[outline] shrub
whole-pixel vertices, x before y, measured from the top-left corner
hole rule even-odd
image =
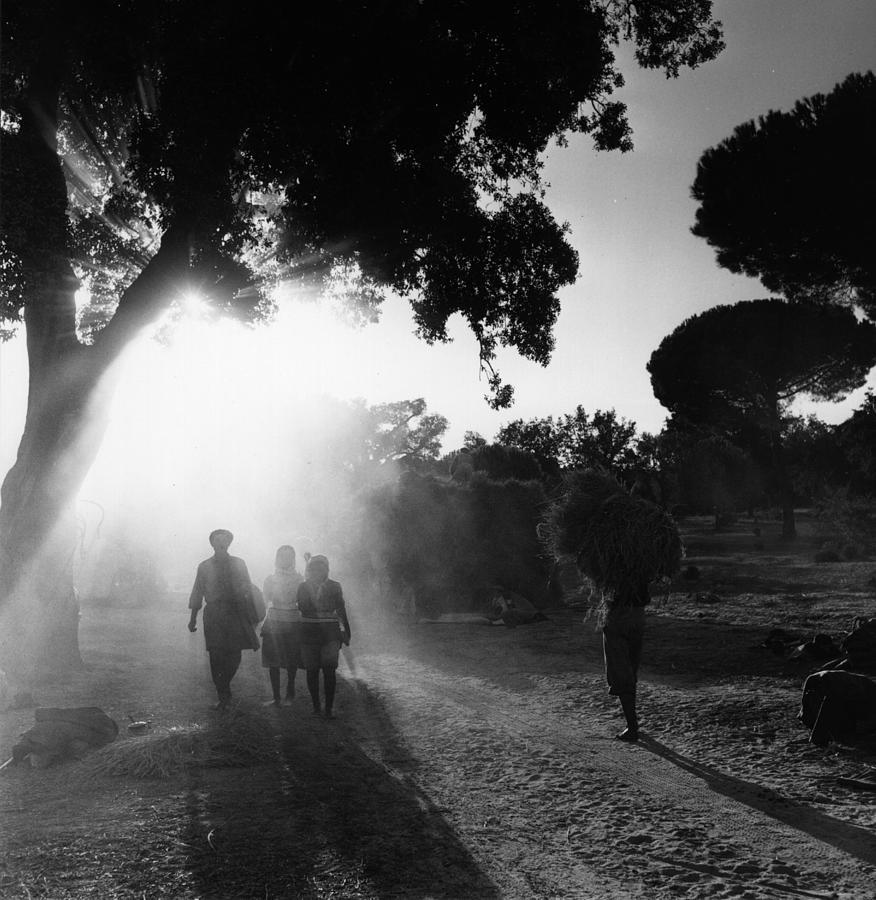
[[[876,543],[876,519],[874,519],[874,502],[872,498],[864,497],[851,497],[845,488],[827,492],[819,504],[818,515],[824,532],[832,538],[830,549],[842,550],[844,556],[847,547],[854,556],[846,556],[847,559],[857,558],[866,553],[866,549]]]
[[[399,594],[414,591],[419,608],[434,616],[443,612],[472,610],[484,602],[495,585],[519,593],[538,605],[546,603],[550,563],[535,531],[546,499],[540,482],[511,480],[497,482],[476,471],[466,485],[407,474],[396,483],[380,487],[363,496],[358,540],[369,556],[388,575],[392,592]]]

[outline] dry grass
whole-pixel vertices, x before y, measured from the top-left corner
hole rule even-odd
[[[266,721],[255,713],[235,710],[209,726],[195,725],[170,727],[137,737],[127,737],[94,752],[83,763],[85,774],[93,777],[106,775],[150,779],[166,779],[181,774],[192,767],[239,767],[271,761],[276,757],[275,735]]]
[[[670,577],[679,570],[684,549],[677,526],[669,515],[650,502],[629,496],[610,475],[591,470],[573,474],[568,480],[564,494],[549,510],[543,534],[554,555],[574,554],[580,570],[595,582],[601,590],[612,592],[625,583],[639,584]]]

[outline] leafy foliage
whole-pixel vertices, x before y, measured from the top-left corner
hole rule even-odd
[[[547,472],[556,471],[557,466],[567,469],[576,468],[602,468],[623,478],[637,463],[635,424],[618,416],[614,410],[596,410],[591,416],[580,404],[573,413],[563,415],[555,419],[551,416],[531,419],[527,423],[521,419],[515,420],[502,427],[497,435],[497,443],[529,451],[536,457]]]
[[[599,149],[630,148],[625,109],[610,97],[622,80],[610,48],[624,38],[635,43],[641,65],[664,68],[669,76],[715,56],[723,46],[708,1],[586,3],[581,0],[516,0],[497,11],[461,0],[429,5],[409,0],[293,4],[294,28],[286,22],[289,6],[273,0],[128,3],[92,0],[89,16],[45,0],[11,0],[3,5],[3,103],[11,117],[27,105],[36,85],[55,84],[62,98],[66,141],[59,145],[70,195],[70,234],[63,240],[79,277],[88,283],[96,303],[81,321],[82,333],[95,338],[156,248],[159,234],[182,222],[191,243],[191,285],[215,297],[225,310],[248,317],[265,312],[265,290],[277,277],[292,279],[301,289],[318,291],[340,271],[359,274],[345,285],[372,313],[383,289],[390,288],[411,298],[419,332],[428,341],[446,340],[447,318],[460,313],[476,334],[495,406],[510,404],[513,392],[492,367],[497,345],[510,346],[543,365],[551,354],[559,288],[575,279],[579,260],[543,202],[540,155],[550,141],[571,132],[590,133]],[[4,155],[4,190],[17,184],[22,203],[5,203],[4,233],[17,235],[17,225],[35,212],[28,193],[38,174],[20,171],[24,155],[12,140]],[[23,259],[35,237],[33,229],[20,241],[8,237],[6,251]],[[4,316],[16,318],[20,299],[4,304]]]
[[[686,320],[660,343],[648,362],[654,395],[682,424],[686,422],[713,429],[760,460],[771,479],[771,486],[782,499],[785,537],[794,536],[793,491],[784,456],[784,443],[791,420],[788,407],[794,398],[803,395],[830,400],[840,399],[864,382],[876,358],[876,325],[858,320],[848,308],[766,298],[715,308]]]
[[[690,509],[703,513],[715,513],[718,518],[725,514],[734,515],[739,509],[753,506],[762,496],[762,488],[757,467],[749,455],[724,437],[717,435],[708,435],[685,446],[676,462],[681,502]]]
[[[476,447],[472,453],[473,469],[483,473],[490,479],[496,481],[505,481],[513,479],[521,481],[542,480],[545,474],[537,459],[533,454],[519,448],[496,443],[490,444],[485,443]]]
[[[872,72],[850,75],[827,95],[820,94],[798,101],[789,113],[775,111],[737,127],[731,137],[702,154],[691,194],[700,203],[692,231],[716,248],[718,263],[733,272],[759,277],[767,288],[790,297],[851,301],[860,304],[871,316],[876,314],[876,269],[872,212],[876,199],[876,176],[872,162],[876,155],[876,77]]]
[[[388,576],[391,592],[401,596],[411,592],[416,596],[418,606],[435,612],[469,611],[482,607],[495,585],[515,591],[539,604],[547,597],[548,563],[535,530],[545,498],[541,486],[535,482],[504,481],[500,484],[477,472],[466,486],[408,473],[396,484],[385,484],[362,496],[361,528],[353,539],[369,549],[368,555]]]
[[[804,504],[811,505],[820,501],[827,491],[842,485],[847,486],[857,492],[861,490],[864,462],[852,461],[853,454],[843,441],[844,427],[830,425],[813,416],[790,418],[784,436],[785,455],[791,480],[797,497]]]
[[[362,400],[345,401],[320,397],[312,428],[303,429],[295,422],[291,426],[303,457],[314,461],[311,478],[316,482],[322,481],[321,490],[327,490],[328,483],[342,479],[347,482],[343,495],[362,486],[395,478],[399,470],[425,470],[439,458],[441,439],[447,428],[447,420],[443,415],[428,412],[426,402],[421,398],[369,405]]]
[[[532,454],[544,469],[559,470],[560,444],[560,434],[559,425],[552,415],[527,421],[520,419],[511,421],[500,429],[496,436],[496,443],[526,451]]]
[[[876,395],[872,391],[868,391],[860,407],[854,411],[850,418],[834,428],[830,436],[834,446],[841,451],[846,462],[848,474],[848,485],[853,494],[868,494],[876,496]]]
[[[761,299],[713,308],[684,321],[654,350],[648,365],[655,397],[672,413],[693,422],[737,426],[746,424],[775,433],[781,431],[783,414],[794,397],[805,395],[824,400],[837,400],[863,384],[876,358],[876,327],[866,322],[858,322],[850,310],[807,303],[792,304],[778,299]]]

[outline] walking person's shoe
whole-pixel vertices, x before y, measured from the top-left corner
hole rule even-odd
[[[625,742],[633,743],[638,741],[639,735],[637,729],[627,728],[616,735],[616,739]]]

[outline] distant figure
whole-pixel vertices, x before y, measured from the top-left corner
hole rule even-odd
[[[518,625],[547,620],[546,616],[542,613],[525,597],[518,593],[497,587],[493,589],[493,595],[491,603],[492,618],[509,628],[513,628]]]
[[[637,678],[642,649],[645,623],[645,607],[650,601],[647,583],[635,583],[631,581],[616,590],[608,605],[603,625],[603,645],[606,675],[610,694],[618,697],[626,720],[626,728],[617,735],[618,739],[627,742],[636,742],[639,736],[636,703]]]
[[[467,483],[472,476],[474,469],[474,461],[469,447],[462,447],[450,462],[450,475],[453,480],[463,483]]]
[[[188,627],[190,632],[197,631],[197,612],[205,603],[203,621],[206,648],[210,658],[211,675],[218,694],[218,702],[214,708],[224,711],[231,702],[230,684],[240,664],[242,649],[259,649],[259,643],[254,627],[259,618],[254,609],[250,578],[244,560],[229,555],[228,548],[233,540],[233,534],[225,529],[216,529],[208,536],[215,555],[199,564],[189,602],[191,612]]]
[[[341,586],[338,582],[329,579],[329,564],[326,556],[316,555],[309,559],[305,572],[305,580],[298,588],[298,607],[302,614],[301,637],[301,654],[305,669],[308,689],[312,700],[314,716],[322,714],[320,699],[319,674],[322,669],[325,694],[324,716],[332,719],[336,685],[336,674],[341,643],[349,646],[351,633]]]
[[[297,669],[303,667],[301,659],[301,614],[297,605],[298,589],[304,579],[296,568],[296,552],[292,546],[282,545],[276,552],[274,573],[268,576],[264,583],[264,597],[268,608],[266,618],[261,632],[262,644],[262,666],[268,668],[273,697],[271,703],[275,706],[281,706],[280,675],[281,668],[287,670],[286,701],[291,701],[295,695],[295,680]]]

